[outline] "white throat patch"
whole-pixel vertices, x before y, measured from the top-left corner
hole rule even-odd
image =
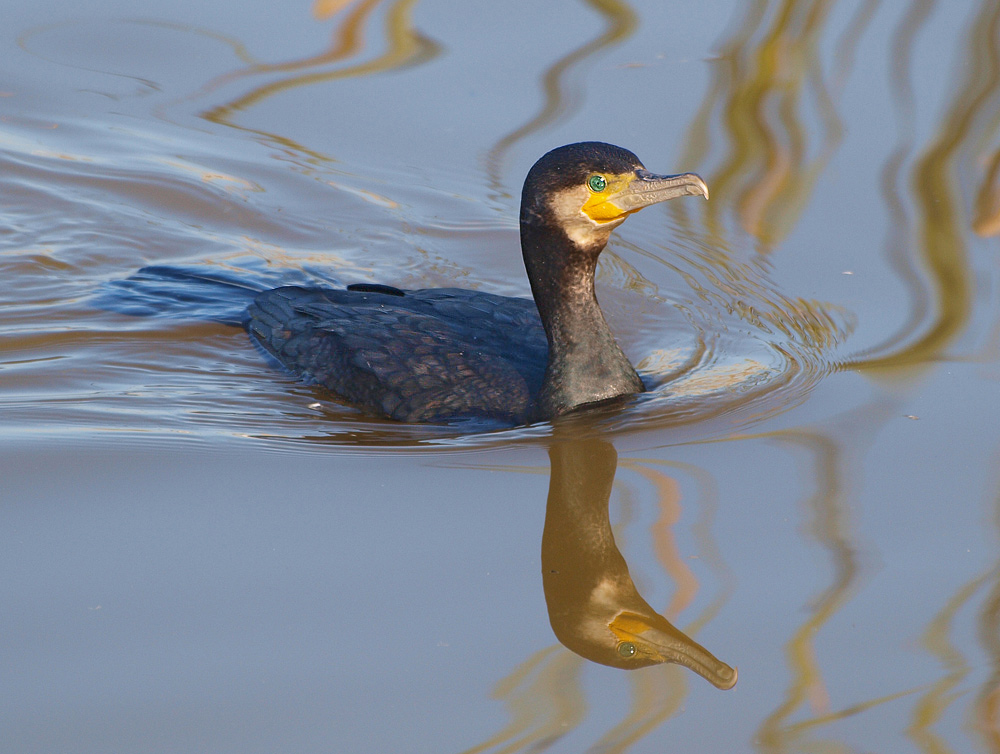
[[[607,241],[612,230],[623,222],[624,218],[602,223],[596,222],[583,211],[583,206],[590,196],[590,191],[584,184],[561,190],[552,195],[549,201],[549,206],[552,211],[556,221],[574,244],[583,248],[599,244],[604,245]]]

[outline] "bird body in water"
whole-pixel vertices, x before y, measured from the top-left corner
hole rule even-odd
[[[549,419],[579,408],[642,392],[643,383],[615,340],[597,302],[594,285],[597,261],[612,232],[628,215],[650,205],[683,195],[709,195],[704,182],[695,174],[665,176],[649,173],[633,153],[607,143],[585,142],[553,149],[534,164],[525,180],[520,209],[520,243],[534,301],[459,289],[400,290],[387,285],[361,284],[342,290],[288,286],[259,293],[246,311],[245,324],[252,338],[290,370],[370,413],[406,422],[428,422],[479,416],[514,423]]]

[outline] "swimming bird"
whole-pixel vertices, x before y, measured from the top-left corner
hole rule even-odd
[[[696,174],[659,175],[649,172],[631,151],[601,142],[581,142],[557,148],[542,156],[529,171],[523,187],[520,210],[520,237],[522,254],[534,301],[460,289],[404,290],[381,284],[355,284],[341,290],[287,286],[259,293],[246,311],[244,323],[252,338],[290,371],[323,387],[366,412],[406,422],[431,422],[470,417],[490,418],[514,424],[549,419],[585,407],[645,391],[644,385],[610,331],[596,298],[594,282],[597,261],[613,230],[639,209],[683,195],[709,195],[704,181]]]

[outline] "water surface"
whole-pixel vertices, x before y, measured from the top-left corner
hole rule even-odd
[[[5,668],[0,721],[10,751],[920,751],[1000,751],[997,525],[1000,320],[997,302],[1000,201],[1000,7],[994,2],[618,2],[467,4],[379,0],[295,4],[84,1],[73,6],[44,1],[5,8],[0,115],[0,451]],[[232,302],[134,295],[121,283],[149,264],[228,276],[256,286],[382,282],[401,287],[462,287],[526,297],[515,224],[521,181],[532,161],[554,145],[600,138],[633,149],[654,172],[699,171],[713,196],[648,209],[619,228],[599,267],[598,293],[612,327],[652,390],[629,404],[562,423],[506,428],[472,423],[411,428],[368,417],[278,370],[220,315]],[[627,670],[592,661],[559,620],[581,610],[553,599],[542,532],[559,510],[586,519],[564,471],[593,457],[612,469],[607,518],[597,553],[628,570],[586,577],[631,584],[644,605],[740,676],[726,692],[675,663]]]

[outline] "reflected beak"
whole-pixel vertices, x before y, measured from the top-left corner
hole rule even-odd
[[[635,645],[638,653],[654,662],[668,662],[684,666],[701,676],[720,689],[727,690],[735,686],[738,676],[737,670],[714,657],[711,653],[657,614],[647,616],[624,611],[612,621],[610,628],[620,641],[629,641]]]

